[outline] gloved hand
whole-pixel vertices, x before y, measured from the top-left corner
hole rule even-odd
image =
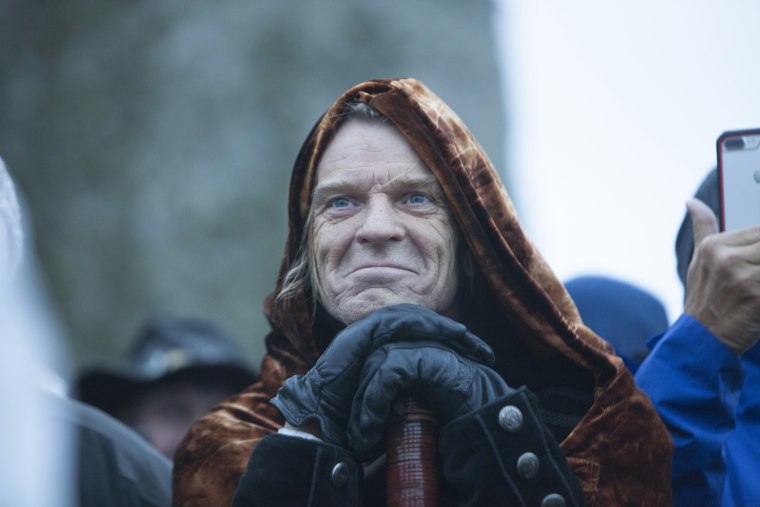
[[[345,446],[346,429],[354,396],[365,360],[372,351],[394,341],[401,340],[412,342],[422,340],[445,344],[467,355],[485,360],[494,356],[486,344],[467,331],[465,326],[425,308],[408,304],[402,304],[381,309],[354,323],[337,335],[313,367],[304,376],[298,375],[289,378],[270,402],[276,406],[291,425],[300,426],[311,420],[318,420],[325,440],[338,445]]]
[[[400,394],[410,392],[417,394],[434,413],[441,427],[453,420],[514,391],[495,371],[479,362],[487,358],[464,354],[449,343],[433,341],[403,341],[384,345],[376,349],[366,360],[355,396],[348,431],[349,446],[360,460],[372,457],[380,453],[384,433],[392,403]],[[478,340],[485,347],[489,347],[478,338],[468,332],[468,341]]]

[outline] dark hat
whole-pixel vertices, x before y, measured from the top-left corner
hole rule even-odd
[[[188,378],[203,379],[204,384],[228,387],[231,392],[239,391],[256,381],[256,375],[244,360],[244,354],[240,345],[216,326],[203,320],[162,317],[149,320],[141,330],[123,362],[114,366],[92,368],[80,375],[75,387],[78,398],[84,402],[110,413],[124,401],[148,386],[176,379]]]
[[[565,285],[576,305],[584,323],[613,346],[616,351],[624,360],[629,369],[634,371],[649,352],[647,345],[648,339],[665,331],[668,327],[667,313],[662,302],[653,295],[627,282],[602,276],[581,276],[566,282]]]

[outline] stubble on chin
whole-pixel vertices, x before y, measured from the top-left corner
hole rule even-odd
[[[368,316],[372,313],[383,308],[403,303],[414,303],[410,298],[406,298],[388,288],[378,288],[372,287],[356,293],[335,295],[331,303],[323,304],[332,317],[347,325],[349,325]]]

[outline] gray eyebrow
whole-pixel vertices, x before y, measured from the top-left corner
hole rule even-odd
[[[403,185],[407,185],[415,187],[427,187],[425,186],[441,187],[437,180],[432,174],[424,176],[419,176],[411,177],[401,174],[382,185],[385,187],[394,187]]]
[[[440,190],[441,186],[433,175],[421,177],[412,177],[402,174],[383,184],[383,188],[389,187],[393,188],[407,185],[413,187],[433,187]],[[345,188],[354,186],[350,182],[343,180],[336,179],[335,181],[329,181],[326,183],[316,185],[312,192],[312,199],[320,194],[329,193],[340,191]]]
[[[321,185],[318,184],[312,191],[312,205],[319,204],[327,197],[325,196],[335,193],[341,193],[342,189],[346,189],[350,186],[348,182],[344,181],[336,181]]]

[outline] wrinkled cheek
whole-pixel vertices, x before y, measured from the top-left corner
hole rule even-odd
[[[337,276],[335,272],[328,272],[324,274],[323,287],[324,293],[325,291],[324,297],[332,301],[338,300],[344,291],[343,288],[344,283]]]
[[[323,302],[326,306],[334,308],[340,305],[342,301],[352,296],[351,292],[351,288],[346,279],[341,272],[332,253],[323,257],[321,267],[318,272],[319,273]]]
[[[442,249],[439,253],[438,271],[436,277],[433,298],[437,300],[437,305],[447,307],[455,302],[460,283],[456,255],[456,242],[451,241],[448,247],[448,251]]]

